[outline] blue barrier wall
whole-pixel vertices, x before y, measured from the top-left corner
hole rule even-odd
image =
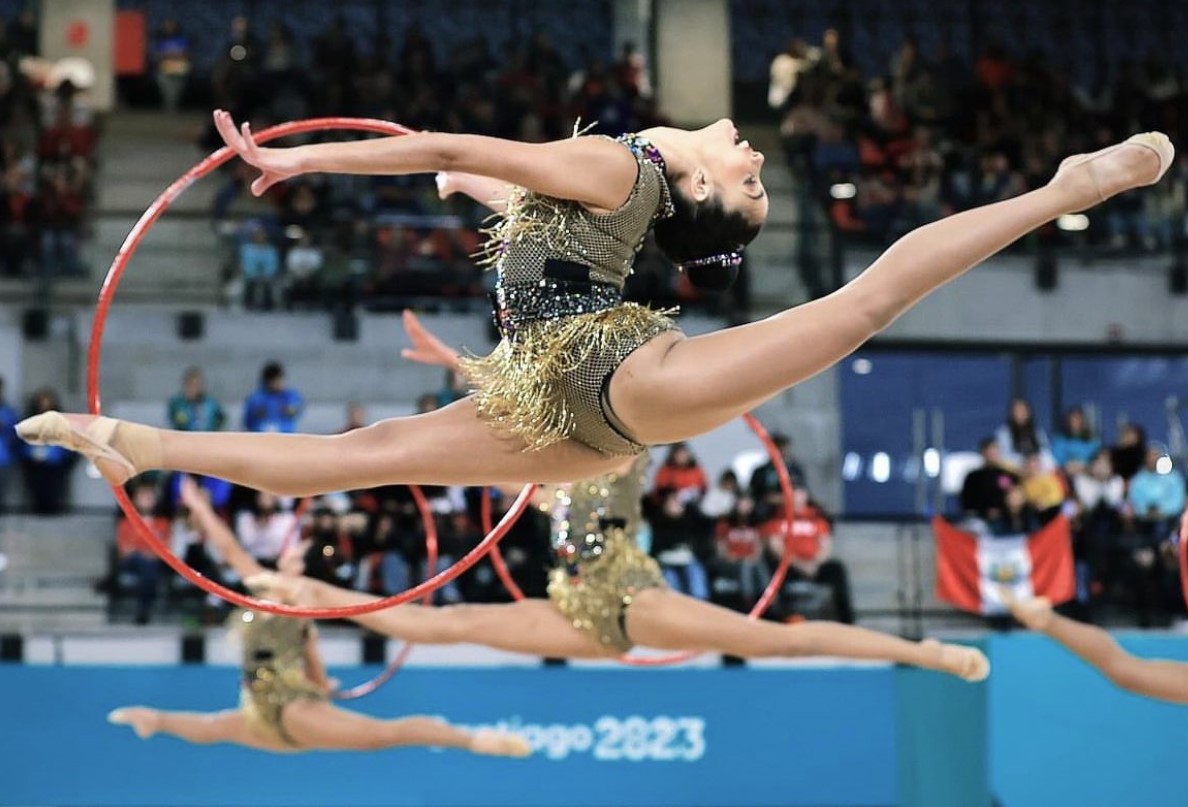
[[[205,805],[345,807],[376,805],[562,807],[621,807],[779,805],[784,807],[883,806],[895,804],[894,673],[889,669],[710,670],[414,669],[403,671],[391,685],[356,703],[361,710],[386,717],[423,711],[469,725],[505,722],[528,730],[541,752],[526,761],[491,760],[453,751],[398,750],[366,754],[330,753],[282,756],[225,747],[192,747],[172,739],[137,740],[129,729],[105,725],[103,715],[117,705],[140,703],[171,709],[216,710],[236,703],[235,672],[217,668],[108,668],[0,666],[0,803],[27,807]],[[368,672],[343,671],[346,681]],[[861,775],[855,775],[854,759],[863,760]]]
[[[280,756],[226,747],[192,747],[172,739],[136,740],[130,730],[105,724],[102,716],[114,706],[138,703],[173,709],[217,710],[236,702],[236,673],[220,667],[51,667],[0,665],[0,805],[28,807],[204,807],[226,803],[251,807],[406,807],[718,807],[863,807],[1057,807],[1182,806],[1185,802],[1182,761],[1188,742],[1188,710],[1121,693],[1056,645],[1035,635],[1010,635],[985,640],[995,669],[988,685],[971,686],[937,674],[887,668],[620,670],[500,668],[404,670],[392,684],[354,705],[377,717],[429,712],[469,726],[503,723],[531,738],[539,753],[527,761],[492,760],[455,752],[413,750]],[[1188,637],[1126,636],[1124,644],[1139,655],[1188,660]],[[361,680],[376,670],[336,670],[347,681]]]
[[[1054,807],[1061,804],[1079,807],[1183,807],[1188,801],[1183,762],[1188,746],[1188,709],[1130,695],[1114,688],[1101,676],[1054,643],[1033,634],[991,638],[989,646],[994,668],[989,691],[992,787],[1002,807]],[[1123,645],[1138,656],[1188,660],[1188,638],[1133,635],[1121,637]]]

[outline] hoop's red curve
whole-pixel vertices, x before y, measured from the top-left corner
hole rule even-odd
[[[1188,537],[1181,532],[1179,536],[1178,547],[1178,553],[1182,592],[1186,604],[1188,604]]]
[[[744,421],[763,444],[776,469],[785,509],[784,532],[788,532],[795,513],[792,483],[785,464],[777,446],[761,423],[749,412],[742,416]],[[785,548],[779,564],[763,593],[747,616],[751,619],[759,619],[770,607],[785,579],[792,559],[790,545],[785,540]],[[621,663],[634,666],[665,666],[687,662],[700,655],[694,651],[657,657],[645,657],[625,655],[618,658]],[[497,545],[490,550],[489,555],[496,572],[506,588],[515,600],[524,600],[525,596],[512,577],[500,550]],[[481,508],[482,527],[486,531],[491,531],[491,515],[490,488],[485,488],[483,493]],[[1188,583],[1186,583],[1186,598],[1188,598]]]
[[[376,677],[371,680],[347,690],[337,690],[330,696],[335,700],[350,700],[368,695],[380,688],[395,676],[403,666],[415,645],[411,643],[405,642],[396,656]],[[425,528],[426,548],[426,569],[436,569],[439,552],[438,538],[435,517],[421,487],[413,485],[409,487]],[[426,606],[432,605],[432,591],[425,595],[424,602]]]
[[[407,603],[450,582],[475,564],[502,538],[528,503],[535,486],[524,487],[509,511],[492,532],[451,567],[405,592],[370,603],[341,608],[309,609],[282,605],[239,594],[201,575],[172,554],[164,543],[159,540],[137,512],[122,487],[112,487],[115,498],[139,536],[151,550],[180,575],[203,590],[240,607],[286,616],[320,619],[348,618]],[[177,198],[194,182],[235,157],[235,151],[224,147],[205,158],[175,181],[148,207],[126,237],[107,274],[99,294],[88,353],[87,378],[88,405],[92,414],[101,414],[100,373],[102,342],[107,319],[118,287],[128,263],[146,234]],[[344,129],[390,135],[403,135],[413,133],[406,127],[382,120],[341,118],[320,118],[281,124],[257,134],[256,140],[263,142],[290,135],[325,130]]]

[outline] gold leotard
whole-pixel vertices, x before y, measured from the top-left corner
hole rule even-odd
[[[642,516],[641,504],[648,454],[638,456],[630,470],[621,474],[610,474],[574,484],[569,491],[557,489],[552,503],[553,545],[559,562],[551,572],[548,593],[551,600],[576,628],[589,633],[603,646],[621,653],[627,652],[633,645],[625,630],[625,614],[639,590],[666,586],[659,565],[639,547],[636,541]]]
[[[622,288],[645,236],[655,219],[670,214],[671,202],[660,154],[647,140],[634,134],[619,138],[637,160],[637,177],[626,203],[612,213],[595,214],[578,203],[517,190],[498,224],[492,228],[486,261],[496,268],[495,317],[503,339],[489,356],[463,361],[463,370],[475,392],[479,409],[496,428],[521,438],[533,450],[571,438],[607,455],[633,455],[645,447],[613,423],[604,396],[612,373],[630,353],[654,337],[676,327],[665,313],[622,301]]]
[[[300,699],[325,699],[324,693],[308,679],[305,673],[303,649],[310,630],[308,621],[244,610],[232,615],[232,625],[240,634],[242,645],[242,665],[243,681],[240,700],[241,709],[251,730],[265,738],[296,747],[296,743],[283,727],[282,714],[286,705]]]

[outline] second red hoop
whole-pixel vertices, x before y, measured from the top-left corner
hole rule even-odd
[[[167,546],[156,537],[132,504],[123,488],[112,488],[117,502],[144,543],[176,572],[201,589],[240,607],[286,616],[325,619],[347,618],[403,604],[428,594],[456,578],[479,561],[503,536],[528,504],[534,486],[526,486],[507,515],[479,544],[448,569],[407,591],[372,603],[344,608],[320,609],[296,608],[245,596],[224,587],[198,573],[172,554]],[[205,158],[171,184],[145,211],[124,240],[106,276],[98,298],[87,359],[87,395],[89,412],[101,415],[100,372],[103,337],[111,306],[127,265],[149,230],[189,186],[236,156],[231,149],[224,147]],[[320,118],[281,124],[259,133],[256,138],[260,143],[286,136],[318,131],[343,129],[395,136],[414,133],[406,127],[382,120],[341,118]]]

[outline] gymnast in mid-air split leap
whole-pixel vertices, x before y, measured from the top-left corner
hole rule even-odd
[[[168,469],[215,477],[293,497],[398,483],[465,485],[569,481],[610,472],[649,445],[685,440],[723,424],[840,360],[932,291],[1042,224],[1161,178],[1174,160],[1173,146],[1162,133],[1142,134],[1102,151],[1067,158],[1047,185],[1014,198],[950,216],[906,234],[859,276],[835,293],[756,322],[687,339],[664,314],[622,301],[621,288],[646,233],[654,229],[658,246],[699,285],[723,287],[736,270],[742,248],[757,234],[768,213],[768,199],[762,180],[763,159],[726,119],[694,131],[663,127],[613,139],[591,135],[535,145],[479,136],[432,133],[281,148],[258,147],[248,126],[236,127],[227,112],[215,112],[215,124],[228,146],[261,172],[252,187],[257,194],[288,178],[312,172],[370,174],[455,173],[484,188],[478,195],[504,210],[487,246],[487,260],[498,272],[495,315],[503,338],[491,354],[462,363],[474,394],[433,413],[389,420],[336,436],[179,432],[96,416],[44,413],[16,427],[27,442],[65,446],[86,455],[112,484],[149,469]]]
[[[138,706],[118,708],[107,717],[113,723],[131,726],[142,739],[165,733],[196,744],[230,743],[266,751],[289,752],[316,750],[370,750],[414,746],[454,748],[487,755],[524,757],[532,750],[521,737],[492,730],[466,731],[433,717],[415,716],[384,720],[339,708],[328,700],[334,688],[318,653],[316,628],[308,621],[253,611],[236,611],[231,621],[242,642],[242,683],[240,708],[211,713],[177,712]],[[239,544],[234,535],[216,514],[197,485],[187,477],[181,485],[182,500],[194,516],[200,530],[243,580],[259,578],[266,571]],[[279,567],[288,574],[301,574],[301,555],[306,547],[299,544],[286,552]]]
[[[539,491],[535,504],[550,515],[555,564],[549,576],[548,599],[527,599],[508,604],[425,607],[406,605],[354,618],[358,623],[374,631],[417,644],[475,643],[544,657],[603,658],[626,653],[636,643],[657,649],[728,654],[746,658],[825,656],[896,662],[946,672],[974,682],[989,675],[989,663],[978,649],[929,640],[914,642],[849,625],[820,621],[789,625],[750,619],[739,613],[675,592],[666,585],[659,566],[637,543],[648,454],[644,452],[609,474],[568,485],[548,486]],[[288,575],[265,574],[252,580],[254,586],[278,598],[305,607],[339,607],[372,602],[379,598]],[[405,311],[404,324],[413,344],[402,355],[416,361],[456,369],[460,356],[421,325],[413,313]]]

